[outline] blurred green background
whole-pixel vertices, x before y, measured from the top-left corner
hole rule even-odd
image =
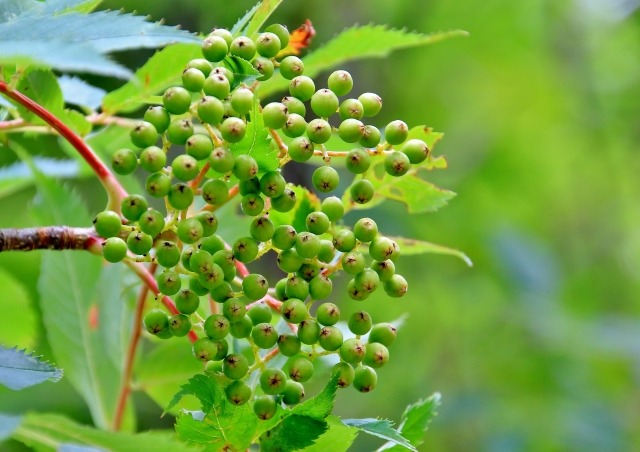
[[[351,390],[338,393],[337,414],[347,417],[386,417],[398,420],[405,405],[440,390],[444,402],[421,450],[545,451],[550,450],[613,451],[633,450],[640,442],[640,230],[638,145],[640,138],[640,16],[638,0],[525,0],[521,1],[477,0],[360,0],[288,1],[279,9],[273,19],[294,28],[310,17],[318,31],[311,48],[317,47],[347,26],[372,22],[424,32],[454,29],[468,30],[470,36],[393,54],[389,59],[352,63],[346,67],[354,76],[357,91],[375,91],[383,97],[384,107],[376,122],[381,126],[394,119],[403,119],[411,126],[425,124],[447,134],[435,151],[448,157],[449,170],[430,175],[432,181],[459,194],[448,206],[436,213],[407,217],[403,206],[390,203],[370,213],[384,233],[410,236],[462,249],[474,261],[473,269],[454,258],[432,255],[400,259],[399,270],[410,282],[410,294],[399,300],[372,296],[366,303],[376,320],[392,320],[408,312],[388,366],[379,372],[379,387],[371,394],[360,395]],[[207,31],[214,26],[229,27],[254,1],[246,0],[230,2],[193,0],[151,1],[104,1],[103,8],[126,8],[195,31]],[[34,298],[38,255],[0,256],[0,267],[24,281],[27,294]],[[51,410],[64,404],[75,417],[87,416],[80,400],[68,397],[61,382],[59,398],[35,402],[43,393],[31,391],[35,407]],[[34,196],[26,190],[0,205],[8,213]],[[27,225],[30,217],[2,215],[2,226]],[[380,443],[364,439],[357,442],[353,450],[370,450]],[[0,392],[1,401],[13,407],[19,400]],[[159,411],[151,405],[146,423],[153,424]],[[120,55],[134,67],[143,63],[132,55]]]

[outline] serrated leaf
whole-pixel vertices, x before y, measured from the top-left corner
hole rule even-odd
[[[20,424],[22,420],[22,416],[9,415],[0,413],[0,442],[4,441],[5,439],[10,437],[13,432]]]
[[[249,405],[234,406],[223,399],[221,406],[212,411],[201,421],[196,420],[189,414],[183,414],[177,419],[176,432],[179,438],[184,441],[207,446],[207,450],[223,450],[238,451],[247,449],[250,445],[254,436],[258,420]]]
[[[393,427],[393,423],[389,420],[379,419],[368,418],[364,419],[343,419],[342,422],[348,426],[354,427],[366,433],[392,442],[412,451],[417,452],[417,449]]]
[[[383,25],[365,25],[352,27],[343,31],[322,47],[310,53],[303,58],[306,75],[313,78],[321,72],[354,60],[385,57],[391,52],[399,49],[413,47],[435,43],[453,37],[464,36],[468,33],[461,31],[440,32],[426,35],[421,33],[409,32],[404,30],[390,29]],[[279,77],[275,77],[270,80],[262,83],[259,90],[260,97],[264,98],[286,88],[289,81]]]
[[[55,76],[52,72],[48,70],[31,69],[24,72],[19,79],[17,84],[16,89],[58,117],[62,115],[63,106],[64,104],[62,92]],[[22,118],[31,123],[44,124],[44,121],[28,109],[22,105],[17,105],[17,108]]]
[[[200,46],[191,44],[176,44],[167,47],[156,53],[137,71],[132,79],[117,90],[112,91],[104,97],[102,104],[103,111],[110,115],[135,111],[150,98],[164,89],[181,82],[181,70],[190,60],[201,57]]]
[[[172,433],[165,431],[150,431],[138,434],[116,432],[100,430],[76,423],[61,415],[49,414],[29,413],[23,419],[23,423],[13,432],[13,438],[39,451],[58,451],[63,444],[71,444],[96,448],[100,450],[119,451],[171,450],[173,452],[187,452],[195,450],[177,440]]]
[[[264,126],[262,115],[258,110],[258,102],[256,100],[250,113],[250,120],[247,124],[246,133],[242,140],[236,143],[230,145],[231,152],[235,155],[247,154],[254,158],[258,164],[260,172],[272,171],[278,168],[278,164],[277,152],[270,136],[267,130]]]
[[[291,414],[283,419],[275,428],[266,433],[261,441],[261,450],[265,452],[288,452],[303,449],[312,445],[329,428],[326,421],[307,416],[303,416],[298,414]]]
[[[246,11],[244,15],[236,21],[236,22],[230,30],[233,36],[238,36],[243,34],[243,31],[248,23],[254,15],[260,6],[262,2],[260,1],[250,9]]]
[[[42,15],[55,15],[73,12],[87,13],[93,10],[102,0],[59,0],[42,2],[33,0],[26,0],[22,2],[27,5],[28,9],[26,12],[27,14]]]
[[[424,442],[424,436],[430,423],[436,415],[436,409],[441,405],[441,394],[435,393],[426,399],[417,402],[408,406],[403,413],[399,429],[402,436],[410,442],[413,446],[417,447]],[[400,452],[402,448],[392,443],[388,443],[379,450],[390,450],[396,452]]]
[[[48,380],[54,381],[59,381],[62,376],[62,370],[57,368],[50,364],[41,360],[36,356],[29,354],[22,350],[6,348],[0,345],[0,384],[1,384],[13,390],[18,390],[42,383]]]
[[[106,91],[100,88],[91,85],[80,78],[64,75],[58,78],[58,82],[63,94],[65,102],[71,104],[95,110],[100,106],[102,99],[106,94]]]
[[[69,109],[65,109],[60,117],[60,119],[79,135],[83,137],[90,133],[92,129],[91,123],[87,120],[85,116],[79,112],[75,110]]]
[[[303,450],[306,452],[325,452],[329,450],[332,452],[347,452],[358,434],[358,429],[344,425],[337,416],[330,416],[326,418],[329,429],[319,437],[314,444],[308,446]]]
[[[430,253],[449,255],[457,257],[464,261],[469,267],[473,266],[471,259],[464,253],[458,250],[441,245],[425,241],[401,237],[389,237],[397,242],[400,247],[402,255],[416,255]]]
[[[292,414],[296,414],[322,420],[328,417],[333,410],[334,402],[338,386],[338,381],[339,377],[337,374],[332,376],[327,384],[320,393],[296,406],[291,410]]]
[[[181,399],[187,395],[193,395],[200,401],[203,412],[208,413],[215,407],[220,405],[225,399],[223,388],[212,378],[206,375],[198,374],[190,378],[173,397],[163,414],[174,407]]]
[[[257,6],[256,12],[252,15],[251,19],[243,33],[245,35],[252,38],[256,36],[259,30],[282,2],[282,0],[262,0]]]
[[[221,63],[233,73],[234,78],[230,88],[234,89],[242,83],[250,84],[256,80],[262,74],[256,70],[250,62],[241,58],[233,56],[227,56]]]
[[[0,330],[0,344],[11,344],[21,348],[32,348],[36,343],[36,338],[38,334],[38,322],[37,315],[30,302],[30,294],[25,286],[13,275],[0,267],[0,287],[2,287],[3,299],[12,301],[3,305],[3,318],[11,320],[4,322]]]

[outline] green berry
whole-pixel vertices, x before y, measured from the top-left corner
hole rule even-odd
[[[205,59],[201,58],[197,58],[192,60],[187,63],[186,68],[193,68],[197,69],[203,73],[206,78],[213,71],[213,67],[211,63]]]
[[[346,252],[353,250],[356,245],[356,239],[354,234],[351,230],[347,229],[342,229],[334,234],[333,243],[337,251]]]
[[[163,230],[165,225],[165,221],[163,216],[160,212],[156,210],[151,209],[144,212],[138,221],[138,225],[143,232],[151,237],[155,237],[160,234]]]
[[[131,221],[137,221],[140,217],[148,208],[148,204],[145,198],[139,195],[129,195],[122,199],[121,205],[121,209],[123,216],[127,219]]]
[[[384,162],[385,171],[392,176],[397,177],[401,176],[405,174],[409,171],[411,165],[408,157],[404,153],[397,151],[393,151],[387,155]]]
[[[289,31],[285,25],[275,23],[277,24],[272,24],[265,28],[265,31],[275,34],[279,39],[281,45],[281,49],[286,48],[289,42]]]
[[[204,160],[208,159],[210,155],[213,150],[213,143],[211,139],[208,135],[202,134],[195,134],[186,141],[185,146],[185,150],[187,154],[191,156],[197,160]]]
[[[191,92],[199,92],[202,88],[206,77],[201,71],[195,68],[186,68],[182,74],[182,84],[185,89]]]
[[[256,46],[258,54],[264,57],[268,58],[272,58],[277,55],[281,48],[281,43],[279,38],[276,34],[269,32],[264,32],[259,35],[256,41]]]
[[[199,297],[192,291],[188,289],[184,289],[179,291],[177,295],[174,297],[174,301],[179,312],[183,314],[190,315],[197,311],[199,304]]]
[[[408,284],[405,278],[398,274],[394,274],[390,279],[384,282],[384,289],[387,294],[392,297],[397,298],[401,297],[405,295],[408,289]]]
[[[248,263],[254,260],[257,256],[259,250],[257,241],[251,237],[240,237],[233,245],[233,252],[237,260],[244,263]]]
[[[125,242],[121,238],[117,237],[108,237],[103,244],[103,257],[109,262],[114,263],[122,261],[125,257],[127,253],[127,246]]]
[[[251,274],[244,278],[242,283],[242,287],[244,294],[248,299],[253,301],[258,300],[264,297],[267,293],[269,286],[267,279],[263,276],[259,274]]]
[[[247,114],[253,108],[254,100],[254,95],[252,91],[246,88],[240,87],[231,93],[230,103],[232,107],[238,114],[243,115]]]
[[[302,75],[304,71],[304,65],[301,59],[295,56],[286,56],[280,63],[280,73],[285,79],[291,80],[298,76]]]
[[[179,115],[188,111],[191,104],[191,94],[185,88],[177,86],[166,89],[163,95],[163,103],[166,110],[172,114]]]
[[[399,248],[396,242],[391,239],[381,236],[379,236],[372,240],[369,247],[369,253],[374,260],[381,261],[389,259],[394,260],[399,256]]]
[[[321,329],[318,341],[319,345],[324,349],[328,351],[335,351],[339,349],[343,343],[343,335],[340,329],[334,326],[325,326]]]
[[[204,330],[206,334],[210,339],[217,340],[224,339],[229,333],[231,324],[227,318],[220,314],[214,314],[206,318],[204,325]]]
[[[314,152],[314,145],[309,138],[301,136],[293,139],[289,145],[288,150],[289,155],[292,160],[298,162],[304,162],[308,160],[313,156]]]
[[[235,158],[231,151],[227,149],[222,147],[218,147],[213,150],[210,155],[209,160],[210,168],[219,173],[226,173],[232,170],[234,166],[235,162]]]
[[[210,62],[218,62],[223,60],[226,56],[229,50],[227,42],[224,38],[214,35],[210,35],[204,39],[201,47],[203,56]]]
[[[223,120],[224,108],[222,101],[215,97],[211,96],[204,96],[197,104],[197,110],[198,116],[202,122],[213,125],[217,125]]]
[[[181,287],[181,279],[178,273],[171,271],[164,271],[156,276],[156,282],[157,282],[159,291],[163,294],[171,296],[177,294]]]
[[[265,394],[272,395],[276,395],[281,393],[284,389],[286,385],[287,379],[285,374],[282,370],[270,368],[271,369],[266,369],[261,373],[259,381],[260,381],[260,386]]]
[[[353,231],[357,239],[363,242],[370,242],[376,237],[378,233],[378,229],[377,225],[374,220],[365,217],[360,219],[355,223]]]
[[[260,191],[266,196],[272,198],[277,197],[283,194],[286,186],[286,181],[282,175],[280,171],[271,171],[264,174],[260,179]]]
[[[300,75],[293,78],[289,84],[289,91],[291,95],[304,102],[310,100],[315,92],[315,85],[312,79],[306,76]],[[282,65],[281,70],[282,72]]]
[[[256,240],[261,242],[265,242],[271,239],[275,231],[275,227],[272,222],[267,215],[263,215],[258,217],[253,220],[250,226],[250,235]]]
[[[179,221],[177,227],[176,231],[178,236],[184,243],[191,244],[196,242],[202,238],[203,236],[204,229],[201,223],[195,218],[188,218]]]
[[[194,292],[197,296],[203,296],[208,294],[209,293],[209,289],[208,289],[201,284],[199,280],[199,277],[190,277],[188,282],[189,284],[189,289]]]
[[[240,180],[239,185],[239,191],[240,195],[255,194],[260,194],[260,182],[258,177],[254,177],[249,179],[244,180]]]
[[[272,313],[271,309],[268,304],[264,302],[260,302],[255,304],[248,310],[247,314],[250,318],[254,326],[260,323],[270,323],[272,318]],[[257,299],[262,298],[261,296]],[[244,282],[243,285],[244,288]]]
[[[225,394],[228,401],[234,405],[239,406],[243,405],[249,401],[251,397],[252,393],[251,389],[244,381],[236,380],[231,383],[230,385],[225,388]]]
[[[181,183],[176,184],[172,185],[167,196],[168,201],[171,207],[178,210],[184,210],[188,208],[192,203],[194,198],[193,191],[187,184]]]
[[[328,88],[338,96],[342,96],[349,93],[353,87],[353,80],[349,72],[343,70],[339,70],[333,72],[328,79]]]
[[[343,120],[350,118],[359,120],[363,117],[364,113],[364,108],[360,101],[356,99],[346,99],[340,104],[339,111],[340,118]]]
[[[320,239],[314,234],[310,232],[302,232],[296,236],[296,243],[295,247],[297,252],[302,258],[306,258],[310,259],[316,257],[319,251],[320,247]]]
[[[329,263],[332,262],[335,255],[335,248],[331,240],[321,239],[321,245],[320,250],[318,254],[318,260],[325,263]]]
[[[162,106],[158,105],[156,106],[150,106],[145,112],[143,117],[144,121],[151,123],[155,128],[158,133],[164,133],[167,129],[170,122],[170,113]]]
[[[355,174],[359,174],[363,173],[369,169],[371,162],[371,158],[369,154],[366,150],[362,149],[354,149],[349,151],[346,157],[345,163],[347,168],[350,172]]]
[[[156,259],[158,263],[162,266],[166,268],[170,268],[176,266],[180,260],[180,251],[176,244],[170,241],[163,241],[157,246],[156,251]]]
[[[295,97],[287,96],[282,99],[281,103],[286,106],[290,114],[297,114],[304,118],[306,112],[306,108],[304,103],[300,100]]]
[[[371,391],[376,388],[377,380],[377,375],[374,369],[365,365],[356,367],[353,383],[354,388],[361,392],[366,393]]]
[[[337,380],[338,387],[342,388],[347,387],[352,384],[355,377],[355,371],[353,367],[349,364],[345,362],[340,362],[333,366],[331,373],[333,375],[338,375],[338,382]]]
[[[314,263],[304,263],[298,271],[297,275],[303,279],[308,282],[312,279],[319,274],[320,270],[319,266]]]
[[[300,382],[306,382],[312,377],[314,369],[312,362],[306,358],[300,357],[292,360],[289,364],[289,376],[293,381]]]
[[[189,267],[193,271],[199,274],[204,274],[211,271],[213,268],[213,259],[210,253],[204,250],[200,249],[194,249],[189,259]]]
[[[297,404],[301,402],[305,395],[304,388],[302,384],[298,382],[288,380],[283,391],[282,390],[283,399],[283,403],[287,405],[293,405]]]
[[[354,338],[346,339],[341,346],[339,351],[341,359],[346,362],[352,364],[357,364],[363,360],[366,352],[366,346],[360,339]]]
[[[338,185],[340,180],[338,172],[333,168],[329,166],[319,166],[314,172],[312,176],[312,183],[315,189],[323,193],[327,193],[332,191],[336,189]]]
[[[169,329],[169,317],[163,310],[159,309],[152,309],[146,313],[143,319],[143,323],[146,330],[153,335],[157,335]]]
[[[222,75],[226,77],[230,84],[234,82],[235,78],[233,72],[228,68],[224,66],[219,66],[215,68],[214,68],[211,74],[209,75]]]
[[[275,414],[277,410],[277,406],[274,398],[270,396],[259,396],[254,398],[253,406],[253,410],[256,416],[261,420],[268,420],[272,418]]]
[[[140,157],[140,165],[144,170],[148,172],[153,173],[157,172],[164,168],[166,164],[166,155],[164,151],[160,148],[156,146],[151,146],[146,148],[141,152]]]
[[[322,274],[316,276],[309,281],[309,290],[311,298],[315,300],[325,299],[331,295],[333,287],[332,286],[332,281],[326,276]]]
[[[271,205],[273,209],[279,212],[287,212],[293,209],[297,202],[297,197],[294,191],[290,188],[286,187],[282,195],[271,199]]]
[[[185,154],[181,154],[176,157],[173,161],[171,165],[173,172],[174,177],[182,181],[189,181],[195,178],[198,174],[199,170],[197,160],[193,157],[189,155]]]
[[[281,250],[285,250],[295,246],[296,231],[293,226],[287,225],[282,225],[275,228],[275,230],[272,239],[272,245],[276,248]]]
[[[171,188],[171,178],[165,174],[160,172],[149,174],[145,182],[145,188],[147,192],[151,196],[159,198],[162,197],[167,196]]]
[[[193,135],[194,131],[193,122],[189,119],[176,119],[169,124],[166,134],[167,138],[171,143],[180,145],[184,145],[189,138]]]
[[[306,120],[300,115],[295,113],[290,113],[288,116],[286,121],[282,128],[285,135],[291,138],[300,137],[306,132],[307,124]]]
[[[229,46],[229,53],[234,56],[242,58],[248,61],[252,59],[256,52],[256,44],[249,38],[245,36],[241,36],[234,39]]]
[[[279,254],[277,259],[277,263],[280,269],[287,273],[297,272],[303,263],[303,259],[294,248],[290,248],[284,250]]]
[[[287,120],[288,111],[287,107],[283,104],[278,102],[271,102],[263,107],[262,112],[265,127],[272,129],[278,129],[282,128],[285,124]]]
[[[103,211],[97,214],[93,222],[94,227],[97,233],[104,238],[115,237],[119,234],[122,226],[122,223],[119,215],[113,211],[107,210],[108,211]]]
[[[371,93],[363,93],[358,97],[358,101],[362,104],[364,116],[369,117],[374,116],[378,114],[382,107],[382,99],[377,94]]]
[[[295,335],[291,334],[281,334],[278,339],[277,344],[279,351],[282,355],[287,357],[294,356],[300,352],[301,348],[301,342],[299,338]]]
[[[236,143],[242,140],[246,133],[246,126],[245,122],[240,119],[236,117],[229,117],[223,121],[219,128],[222,138],[226,141],[230,143]]]
[[[214,213],[206,211],[202,211],[194,217],[202,224],[203,228],[203,237],[207,237],[210,236],[216,232],[218,227],[218,220]]]
[[[297,335],[301,342],[301,343],[311,345],[317,343],[319,336],[321,328],[317,321],[313,319],[304,319],[299,325]]]
[[[219,349],[217,343],[208,338],[201,338],[195,341],[192,347],[194,356],[199,360],[203,362],[206,362],[214,359]]]
[[[224,281],[224,273],[220,266],[216,264],[212,264],[211,269],[199,274],[198,279],[199,283],[204,287],[209,290],[211,290],[222,284]]]
[[[115,172],[120,175],[127,175],[133,173],[137,167],[138,161],[137,157],[135,152],[130,149],[124,149],[117,150],[112,156],[112,167]]]
[[[241,207],[244,214],[250,216],[256,216],[260,214],[264,209],[264,199],[258,194],[252,193],[242,197],[241,202]]]
[[[206,96],[212,96],[220,100],[225,99],[229,95],[231,90],[230,79],[225,75],[219,72],[213,71],[206,79],[203,85],[203,90]]]
[[[378,274],[372,269],[366,269],[359,273],[355,276],[354,281],[355,286],[358,290],[362,290],[368,293],[371,293],[375,291],[379,285],[380,282]]]
[[[301,300],[305,300],[308,296],[309,292],[308,282],[302,278],[297,276],[293,276],[287,279],[285,289],[285,293],[288,298],[297,298]]]
[[[130,132],[130,136],[132,143],[136,146],[140,148],[145,148],[155,144],[158,138],[158,133],[154,125],[146,121],[139,121]]]
[[[371,264],[371,269],[375,271],[379,276],[381,282],[385,282],[389,280],[395,273],[395,266],[392,260],[377,261],[373,260]]]
[[[408,158],[410,163],[414,164],[418,164],[424,161],[429,155],[430,151],[427,145],[422,140],[416,139],[410,139],[405,143],[401,149],[401,152],[405,154]]]
[[[313,112],[320,117],[327,118],[334,114],[338,109],[339,105],[339,101],[335,93],[328,89],[320,89],[314,93],[310,100],[310,104]]]
[[[220,37],[224,39],[228,46],[230,45],[233,39],[233,35],[232,34],[229,30],[222,28],[214,28],[210,34],[209,32],[209,36],[216,36]]]
[[[307,126],[306,131],[308,137],[313,143],[320,144],[327,142],[331,137],[332,133],[332,129],[329,123],[323,119],[318,118],[309,122]]]
[[[240,321],[232,323],[230,326],[230,331],[231,335],[235,338],[246,338],[250,336],[253,328],[252,320],[246,315]]]
[[[375,193],[374,187],[370,181],[366,179],[360,179],[352,184],[350,188],[350,197],[353,202],[360,204],[365,204],[372,200]]]
[[[258,57],[253,60],[252,64],[255,69],[262,74],[260,77],[256,77],[258,81],[264,81],[270,79],[273,75],[275,68],[273,63],[270,59],[263,57]]]
[[[371,125],[364,126],[363,134],[362,138],[359,140],[359,144],[366,148],[374,148],[380,143],[381,137],[380,131],[376,127]]]
[[[353,279],[348,282],[347,287],[347,293],[351,299],[358,301],[362,301],[366,299],[370,296],[371,292],[367,291],[366,289],[355,284],[355,279]]]
[[[379,343],[384,345],[388,348],[393,342],[397,335],[397,328],[389,323],[380,323],[373,326],[370,332],[368,339],[368,343]]]
[[[286,321],[293,324],[297,324],[305,320],[308,316],[308,311],[306,306],[303,301],[293,298],[287,299],[289,300],[284,301],[281,307],[281,311],[282,315]]]
[[[379,368],[383,366],[388,362],[389,358],[389,352],[386,346],[380,343],[371,343],[367,345],[367,349],[363,363],[373,368]]]
[[[209,291],[207,291],[205,287],[205,292],[209,292],[213,300],[220,303],[223,303],[232,298],[234,294],[232,289],[229,283],[225,281]]]
[[[233,168],[233,173],[236,178],[242,181],[254,178],[257,174],[259,169],[256,160],[252,157],[246,154],[241,154],[235,158],[235,162]]]
[[[232,323],[234,323],[242,320],[246,314],[246,308],[243,303],[236,299],[229,299],[223,303],[223,315]]]
[[[269,323],[260,323],[253,328],[251,335],[254,342],[257,347],[264,349],[269,349],[273,347],[277,342],[278,338],[278,334],[276,328]]]
[[[321,212],[311,212],[305,219],[306,226],[309,232],[317,235],[321,235],[327,231],[331,225],[331,221],[325,213]]]
[[[348,327],[351,332],[357,335],[363,335],[369,332],[372,327],[372,320],[370,314],[364,311],[359,311],[352,314],[348,322]]]
[[[343,270],[348,274],[355,275],[363,271],[366,265],[366,261],[363,255],[357,251],[353,250],[344,254],[341,261]]]
[[[331,196],[324,199],[321,204],[321,210],[327,217],[331,222],[335,222],[342,218],[345,212],[343,203],[337,196]]]
[[[203,239],[200,244],[200,248],[207,251],[214,256],[214,262],[215,258],[217,252],[226,249],[224,240],[220,236],[216,235],[212,235]]]
[[[408,127],[406,123],[400,120],[396,120],[389,123],[385,128],[385,139],[389,144],[396,145],[403,143],[407,139],[408,133]]]
[[[179,314],[172,316],[169,320],[169,329],[172,335],[176,337],[183,337],[187,335],[191,330],[192,325],[190,320],[188,316],[183,314]]]
[[[338,129],[338,134],[342,140],[348,143],[356,143],[363,137],[364,131],[365,126],[359,119],[348,118],[342,121]]]
[[[331,303],[324,303],[319,305],[316,311],[316,317],[319,323],[326,326],[330,326],[334,325],[339,321],[340,317],[340,309],[335,304]]]
[[[226,183],[219,179],[209,179],[202,187],[202,197],[204,201],[208,204],[213,205],[221,205],[225,203],[228,199],[229,195],[229,191]]]

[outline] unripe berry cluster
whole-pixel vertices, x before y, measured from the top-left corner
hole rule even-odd
[[[330,159],[344,156],[347,170],[357,176],[348,189],[352,203],[365,204],[375,197],[375,187],[366,176],[374,158],[382,158],[386,173],[399,177],[427,159],[430,150],[422,140],[410,139],[407,124],[394,120],[381,130],[361,120],[377,115],[383,105],[380,97],[370,92],[341,100],[354,89],[351,74],[341,69],[329,75],[326,89],[316,90],[314,80],[304,75],[304,62],[295,55],[276,58],[287,45],[290,36],[284,25],[272,25],[254,39],[217,28],[202,41],[202,58],[189,61],[182,74],[182,85],[168,88],[162,96],[162,105],[152,105],[131,132],[132,147],[114,152],[111,167],[120,175],[132,174],[139,167],[145,174],[145,195],[164,201],[164,212],[151,207],[145,196],[129,195],[121,203],[122,216],[107,210],[96,215],[94,230],[103,238],[103,256],[109,263],[126,259],[157,263],[162,269],[155,277],[160,294],[171,297],[179,313],[172,316],[158,306],[149,310],[143,320],[146,331],[162,339],[196,333],[199,337],[193,344],[193,356],[204,363],[206,372],[220,372],[228,379],[227,400],[240,406],[253,398],[254,413],[262,420],[274,415],[277,404],[294,405],[304,397],[304,383],[313,376],[316,358],[334,354],[340,361],[333,368],[341,387],[352,386],[365,393],[376,387],[376,369],[386,364],[397,330],[388,323],[373,324],[370,314],[361,309],[340,323],[340,307],[324,300],[332,296],[334,278],[342,272],[348,275],[347,294],[352,300],[363,301],[380,288],[390,297],[402,297],[407,291],[407,281],[394,269],[401,250],[395,241],[380,234],[375,220],[361,217],[351,228],[342,221],[349,206],[336,196],[327,196],[306,216],[303,230],[272,221],[269,213],[295,211],[300,195],[278,169],[266,171],[251,154],[234,151],[232,145],[242,141],[257,111],[269,133],[280,138],[280,167],[290,161],[305,162],[315,155],[323,157],[324,164],[315,170],[310,184],[323,196],[336,190],[341,179]],[[239,194],[242,213],[253,218],[247,233],[229,245],[217,232],[220,220],[213,212]],[[289,80],[289,96],[262,106],[254,91],[260,82],[277,75]],[[278,268],[286,274],[273,284],[265,276],[247,271],[246,265],[270,252],[275,254]],[[349,152],[331,154],[324,145],[333,135],[356,146]],[[238,68],[237,59],[248,60],[261,75],[252,84]],[[282,368],[266,366],[277,353],[289,358]],[[247,377],[259,371],[259,386],[251,389]],[[329,118],[337,114],[341,121],[336,129],[329,124]],[[307,106],[318,117],[308,120]],[[200,303],[205,296],[211,303]]]

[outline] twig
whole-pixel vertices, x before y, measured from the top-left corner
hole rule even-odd
[[[82,228],[63,226],[49,226],[47,227],[12,229],[0,229],[0,252],[11,251],[30,251],[39,249],[58,250],[89,250],[101,254],[100,239],[95,235],[95,231],[91,228]]]

